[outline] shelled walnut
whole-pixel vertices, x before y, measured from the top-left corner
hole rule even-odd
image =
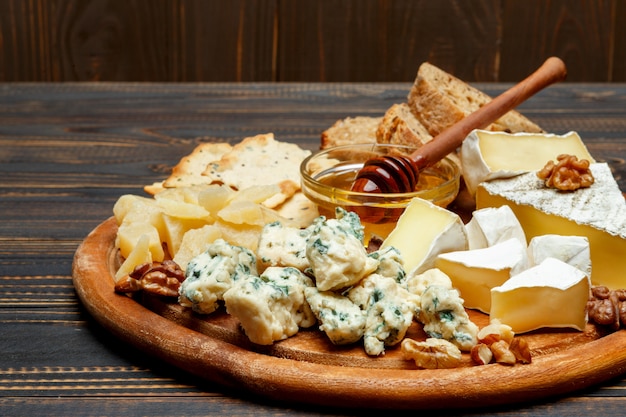
[[[429,338],[424,341],[419,342],[412,339],[406,338],[401,342],[401,350],[406,360],[414,360],[417,367],[423,369],[439,369],[454,368],[459,366],[461,362],[461,351],[453,344],[443,339]]]
[[[611,290],[605,286],[592,286],[590,298],[587,303],[587,307],[589,320],[597,324],[608,326],[613,330],[617,330],[621,327],[626,325],[626,289]]]
[[[122,293],[129,293],[141,291],[161,296],[170,297],[177,297],[179,288],[182,282],[185,278],[184,271],[173,260],[165,260],[161,262],[146,263],[139,265],[129,274],[121,278],[115,285],[115,291]]]
[[[590,162],[585,159],[578,160],[578,158],[573,155],[562,154],[557,156],[557,162],[552,161],[548,161],[544,168],[537,172],[537,176],[544,181],[547,187],[554,188],[563,191],[573,191],[582,188],[590,187],[594,182],[593,176],[589,168]]]
[[[493,361],[505,365],[514,365],[517,363],[527,364],[532,362],[531,354],[529,346],[526,340],[522,338],[516,337],[510,326],[501,323],[497,320],[492,320],[489,325],[482,328],[478,334],[478,344],[474,346],[471,352],[471,357],[473,362],[478,365],[486,365]]]

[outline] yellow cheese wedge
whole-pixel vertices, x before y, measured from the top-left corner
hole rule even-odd
[[[149,223],[130,222],[124,221],[119,227],[115,243],[116,247],[119,247],[122,257],[128,258],[133,249],[142,237],[147,236],[149,240],[149,251],[151,252],[152,260],[158,262],[162,262],[164,258],[164,252],[161,239],[158,231],[156,227]]]
[[[461,219],[458,215],[423,199],[415,198],[409,204],[399,219],[395,227],[382,244],[381,248],[392,246],[399,250],[402,256],[405,270],[409,273],[420,273],[433,267],[437,255],[442,253],[460,250],[466,250],[468,246],[465,228]]]
[[[114,279],[116,283],[123,277],[129,274],[138,266],[145,263],[152,263],[152,254],[150,250],[150,237],[147,235],[141,235],[118,270],[115,274]]]
[[[457,289],[464,300],[465,307],[475,309],[489,313],[491,306],[491,289],[502,284],[515,274],[524,270],[527,265],[526,245],[522,244],[516,237],[486,248],[464,251],[459,251],[441,254],[436,259],[435,266],[451,278],[453,287]]]
[[[587,323],[587,317],[586,306],[590,289],[590,282],[585,273],[574,267],[554,258],[548,258],[539,265],[532,267],[513,277],[502,285],[491,290],[491,306],[490,317],[510,326],[515,333],[522,333],[545,327],[584,329]]]
[[[509,179],[495,180],[483,183],[478,187],[476,198],[477,208],[508,206],[512,209],[523,228],[528,239],[543,235],[554,234],[568,236],[585,236],[589,242],[592,269],[591,280],[594,285],[604,285],[612,289],[626,288],[626,202],[606,163],[598,163],[589,166],[596,181],[591,187],[580,189],[574,192],[563,192],[544,187],[543,182],[537,178],[534,172],[525,174]]]
[[[570,132],[564,135],[520,133],[513,134],[502,132],[496,132],[480,130],[474,130],[464,141],[461,148],[461,156],[464,178],[469,191],[474,194],[479,184],[484,181],[499,178],[507,178],[526,172],[540,170],[550,160],[556,160],[557,155],[564,154],[576,155],[579,159],[586,159],[591,162],[595,162],[593,158],[576,132]]]

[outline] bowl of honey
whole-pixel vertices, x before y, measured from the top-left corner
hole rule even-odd
[[[339,146],[322,150],[307,157],[302,163],[300,168],[302,192],[318,206],[320,214],[333,219],[336,207],[340,207],[358,213],[365,230],[366,244],[373,235],[383,239],[393,230],[398,219],[412,198],[422,198],[442,207],[447,207],[457,196],[460,186],[460,170],[458,165],[449,158],[445,158],[420,172],[418,183],[413,191],[404,193],[373,193],[352,191],[351,188],[357,174],[367,160],[384,155],[409,155],[416,149],[408,146],[370,143]]]

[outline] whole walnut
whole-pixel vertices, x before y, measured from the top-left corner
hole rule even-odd
[[[129,293],[141,291],[161,296],[170,297],[177,297],[179,288],[185,277],[184,273],[178,264],[171,260],[165,260],[161,262],[146,263],[139,265],[129,274],[121,278],[115,285],[115,291],[122,293]]]
[[[544,168],[537,172],[537,176],[544,181],[545,185],[550,188],[554,188],[563,191],[574,191],[580,188],[589,188],[594,182],[594,178],[589,168],[591,163],[585,159],[580,160],[574,155],[561,154],[557,156],[557,162],[552,161],[548,161]]]

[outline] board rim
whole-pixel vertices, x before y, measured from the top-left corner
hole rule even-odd
[[[130,297],[114,292],[110,263],[115,250],[116,222],[112,216],[93,229],[76,250],[72,267],[72,278],[78,297],[91,315],[106,329],[117,337],[157,358],[206,380],[287,403],[302,403],[345,408],[432,409],[471,408],[526,402],[569,393],[603,382],[626,372],[626,330],[620,330],[584,344],[552,354],[541,355],[527,365],[506,366],[495,364],[463,368],[430,370],[378,369],[319,364],[270,356],[211,337],[180,325],[150,310]]]

